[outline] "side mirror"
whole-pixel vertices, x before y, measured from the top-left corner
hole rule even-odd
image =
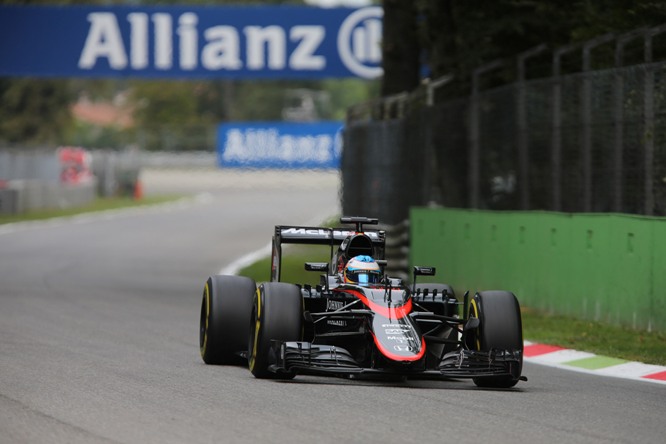
[[[414,266],[413,271],[413,279],[412,294],[416,294],[416,276],[434,276],[436,273],[436,267],[428,267]]]
[[[329,264],[325,262],[324,263],[316,262],[306,262],[305,265],[305,270],[307,271],[311,271],[328,273],[329,269]]]
[[[312,271],[324,273],[325,285],[326,292],[330,291],[329,290],[328,276],[329,268],[329,263],[325,262],[321,263],[322,262],[305,262],[305,271]]]
[[[414,268],[413,272],[414,276],[434,276],[436,273],[436,268],[434,267],[428,267],[414,266]]]

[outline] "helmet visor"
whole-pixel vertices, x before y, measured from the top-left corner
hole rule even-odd
[[[361,285],[374,284],[381,282],[381,275],[378,271],[359,270],[357,271],[347,270],[346,275],[348,280],[351,282],[357,283]]]

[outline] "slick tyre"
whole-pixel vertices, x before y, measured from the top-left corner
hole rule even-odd
[[[272,340],[293,341],[301,341],[303,325],[303,302],[300,290],[296,285],[277,282],[270,282],[260,285],[255,293],[251,319],[248,352],[249,369],[256,378],[279,379],[292,379],[296,374],[286,373],[274,373],[269,370],[269,366],[275,362],[274,352],[271,346]]]
[[[522,323],[519,304],[513,293],[502,291],[484,291],[476,294],[469,305],[470,315],[479,319],[479,327],[470,333],[467,339],[469,348],[482,351],[488,351],[492,349],[509,350],[521,350],[521,355],[519,365],[515,377],[511,376],[485,377],[472,379],[478,387],[507,388],[513,387],[518,382],[522,369],[522,354],[523,348]]]
[[[205,285],[202,300],[200,322],[200,351],[203,361],[207,364],[242,364],[247,361],[239,355],[247,350],[247,346],[249,334],[249,323],[256,286],[255,281],[247,277],[235,276],[216,275],[209,278]]]

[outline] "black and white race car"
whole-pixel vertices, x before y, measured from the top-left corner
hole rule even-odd
[[[507,388],[526,378],[522,376],[523,348],[520,306],[513,293],[505,291],[480,291],[470,298],[468,291],[460,301],[448,284],[416,283],[418,276],[435,276],[435,268],[414,266],[411,285],[384,275],[385,231],[363,228],[378,223],[377,219],[362,217],[342,217],[341,224],[354,224],[355,229],[283,226],[276,226],[273,237],[271,281],[258,285],[251,279],[239,276],[219,275],[209,277],[204,288],[200,322],[200,353],[206,364],[247,363],[252,374],[258,378],[290,379],[299,373],[348,377],[369,376],[373,377],[394,376],[409,378],[472,378],[476,386]],[[281,282],[282,244],[328,245],[331,249],[331,262],[305,262],[304,269],[321,274],[320,284],[315,286]]]

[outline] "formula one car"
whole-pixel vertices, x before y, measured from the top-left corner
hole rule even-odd
[[[252,374],[258,378],[290,379],[299,374],[327,375],[352,378],[360,376],[414,378],[470,378],[480,387],[509,388],[522,379],[523,345],[519,303],[512,293],[504,291],[480,291],[470,299],[468,291],[461,300],[456,299],[453,289],[447,284],[417,283],[417,277],[436,275],[433,267],[414,266],[411,285],[384,275],[385,230],[366,230],[363,225],[377,225],[378,219],[362,217],[341,217],[341,224],[354,224],[356,229],[283,226],[275,226],[272,248],[271,281],[258,285],[247,277],[220,275],[209,277],[204,288],[200,322],[200,353],[206,364],[247,363]],[[331,249],[331,262],[306,262],[304,269],[321,274],[320,284],[315,286],[280,282],[282,254],[282,245],[286,243],[328,245]]]

